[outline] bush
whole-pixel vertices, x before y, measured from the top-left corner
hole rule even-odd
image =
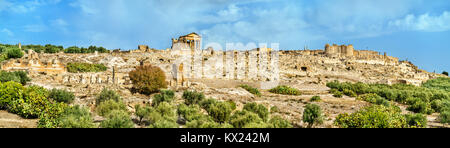
[[[450,78],[448,77],[441,77],[439,78],[434,79],[430,80],[429,80],[422,85],[422,87],[434,89],[444,90],[448,92],[450,91]]]
[[[166,79],[165,73],[160,68],[156,66],[149,65],[147,66],[140,66],[138,67],[134,70],[129,73],[130,78],[133,84],[133,89],[138,92],[143,94],[150,95],[150,94],[158,92],[161,88],[167,88]]]
[[[449,73],[445,71],[443,71],[442,74],[448,76],[449,76]]]
[[[97,113],[101,116],[106,116],[110,113],[115,110],[120,110],[127,111],[126,105],[120,101],[118,102],[117,102],[113,100],[108,100],[100,103],[96,108]]]
[[[269,90],[269,92],[277,94],[290,95],[297,95],[295,96],[301,95],[301,93],[298,89],[292,88],[288,86],[282,85],[283,86],[278,86],[274,88]]]
[[[80,48],[76,46],[71,46],[73,47],[66,48],[64,51],[64,53],[81,53],[81,49]]]
[[[168,120],[160,120],[154,123],[149,126],[151,128],[178,128],[179,126],[176,122]]]
[[[5,82],[12,81],[20,83],[23,85],[32,80],[27,76],[27,73],[23,71],[18,71],[12,72],[0,71],[0,82]]]
[[[202,108],[206,110],[208,110],[211,105],[218,103],[219,102],[215,99],[211,98],[204,100],[199,103]]]
[[[122,100],[121,98],[115,91],[104,88],[97,97],[96,99],[96,103],[97,105],[101,103],[102,102],[109,100],[113,100],[117,102],[123,101]]]
[[[163,118],[167,119],[171,119],[176,120],[176,107],[171,104],[170,104],[166,102],[163,102],[159,104],[155,109],[155,111],[159,113]]]
[[[245,110],[258,114],[258,116],[262,119],[264,120],[262,121],[267,121],[269,116],[269,112],[267,108],[264,105],[255,103],[247,103],[246,105],[245,103],[243,110]]]
[[[260,91],[256,88],[254,88],[250,86],[245,84],[246,85],[242,85],[238,86],[240,87],[257,96],[260,97],[261,95]]]
[[[197,104],[203,101],[205,98],[204,94],[200,92],[194,91],[184,91],[182,97],[182,98],[186,100],[185,102],[187,105],[196,104]]]
[[[444,105],[442,100],[433,100],[431,103],[431,108],[436,112],[441,112],[442,108],[443,110],[443,105]]]
[[[360,100],[375,104],[377,105],[381,105],[388,106],[390,105],[389,101],[388,101],[385,99],[381,97],[376,94],[372,93],[367,94],[361,95],[357,97],[357,100]]]
[[[7,50],[5,51],[4,52],[9,59],[13,58],[13,59],[17,58],[21,58],[24,54],[18,47],[10,47],[5,49]]]
[[[253,123],[262,123],[262,119],[255,113],[244,110],[242,111],[237,111],[231,116],[230,121],[231,125],[232,125],[236,128],[242,128],[246,127],[246,125]]]
[[[353,97],[357,97],[357,94],[353,91],[349,89],[344,89],[343,92],[343,94],[347,95],[345,96]]]
[[[0,109],[6,109],[8,108],[10,103],[16,100],[21,99],[23,98],[24,88],[20,83],[15,82],[11,81],[12,82],[1,83],[0,81]]]
[[[431,107],[430,103],[427,103],[423,101],[417,101],[411,105],[406,109],[415,113],[430,114],[434,111],[431,108]]]
[[[94,72],[102,72],[107,70],[107,67],[105,65],[101,64],[97,64],[81,63],[69,63],[68,62],[67,67],[68,72],[73,73],[77,73]]]
[[[54,104],[47,99],[48,93],[48,92],[45,88],[36,86],[31,86],[29,87],[24,89],[22,98],[17,98],[9,103],[8,111],[19,115],[25,118],[37,118],[41,114],[47,110],[48,106]]]
[[[160,94],[156,94],[154,97],[153,101],[153,105],[156,106],[160,103],[163,102],[169,102],[169,103],[174,100],[174,95],[175,97],[174,91],[170,90],[162,90]]]
[[[278,111],[280,111],[278,107],[276,106],[272,106],[270,109],[270,113],[280,112]]]
[[[230,116],[231,116],[232,108],[230,104],[225,102],[218,102],[220,103],[213,104],[209,107],[207,111],[210,117],[211,116],[216,122],[223,123],[229,120]]]
[[[313,125],[318,124],[322,124],[323,122],[323,117],[321,107],[315,104],[307,104],[305,108],[303,114],[303,122],[308,123],[308,128],[311,128]]]
[[[338,115],[335,121],[336,125],[342,128],[402,128],[407,127],[407,124],[405,116],[401,115],[401,110],[393,106],[388,107],[379,105],[371,105],[373,106],[366,107],[359,111],[351,114],[346,113]]]
[[[188,106],[184,104],[182,104],[178,106],[178,108],[177,113],[187,121],[189,122],[194,120],[198,120],[202,118],[203,118],[204,115],[200,112],[201,110],[199,106],[197,105],[192,105]]]
[[[151,112],[152,108],[148,106],[141,107],[141,106],[142,105],[138,104],[136,105],[135,106],[135,114],[139,119],[139,124],[141,124],[141,123],[144,118],[149,116]]]
[[[314,96],[309,100],[312,102],[317,102],[321,101],[321,100],[320,96]]]
[[[230,124],[226,123],[221,124],[213,121],[212,119],[204,117],[198,120],[194,120],[186,123],[186,127],[189,128],[232,128],[234,127]]]
[[[269,121],[269,122],[273,128],[291,128],[293,127],[291,123],[288,121],[278,116],[276,116],[272,118]]]
[[[134,128],[134,124],[130,117],[129,113],[123,110],[112,110],[106,117],[107,119],[101,122],[100,127],[105,128]]]
[[[425,115],[421,114],[407,114],[406,116],[405,114],[406,120],[407,124],[408,122],[409,127],[412,127],[423,128],[427,126],[427,119]]]
[[[56,89],[52,89],[49,94],[49,98],[55,100],[57,102],[61,102],[69,104],[72,103],[75,98],[74,94],[72,92],[68,92],[67,90]]]
[[[442,111],[441,112],[439,116],[439,119],[441,123],[450,123],[450,109],[447,109]]]
[[[333,94],[334,97],[338,98],[342,98],[343,97],[343,93],[339,91],[335,91]]]
[[[58,127],[65,128],[95,128],[96,126],[94,123],[92,115],[88,109],[84,107],[81,107],[77,105],[77,106],[70,107],[66,108],[62,114],[58,119],[59,125],[58,123]]]
[[[46,105],[45,110],[39,115],[38,128],[57,128],[59,124],[60,120],[57,119],[63,114],[63,113],[67,107],[67,104],[63,103],[54,103]]]

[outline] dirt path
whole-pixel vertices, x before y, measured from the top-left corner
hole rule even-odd
[[[38,119],[24,119],[19,116],[8,112],[3,110],[0,110],[0,128],[36,128],[37,126]]]

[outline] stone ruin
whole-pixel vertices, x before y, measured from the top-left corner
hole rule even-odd
[[[356,82],[392,84],[397,83],[403,83],[419,85],[426,80],[440,76],[439,74],[431,73],[419,69],[410,62],[400,61],[396,58],[368,50],[355,50],[352,45],[325,45],[325,49],[313,50],[297,50],[293,51],[283,50],[274,50],[270,48],[258,48],[246,51],[235,50],[225,51],[218,51],[211,48],[201,50],[201,37],[196,32],[172,40],[172,48],[167,50],[152,50],[146,45],[139,45],[138,50],[130,51],[112,51],[108,53],[84,54],[68,54],[62,53],[52,54],[36,53],[31,50],[22,58],[10,60],[2,63],[2,70],[12,71],[17,70],[25,70],[29,72],[47,75],[53,75],[52,78],[41,78],[43,82],[52,82],[65,85],[92,84],[130,86],[131,84],[128,73],[133,70],[136,66],[150,64],[158,66],[166,73],[167,81],[171,87],[189,87],[192,82],[211,80],[212,84],[233,82],[240,83],[259,83],[259,88],[269,89],[279,84],[297,84],[310,83],[323,85],[327,82],[336,80]],[[108,67],[108,71],[96,73],[68,73],[64,65],[70,62],[101,63]]]

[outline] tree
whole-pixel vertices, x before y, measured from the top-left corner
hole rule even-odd
[[[222,123],[227,122],[230,117],[232,111],[233,111],[231,106],[229,103],[223,102],[218,102],[220,103],[213,104],[210,106],[208,110],[207,110],[209,115],[217,122]]]
[[[65,128],[95,128],[96,126],[94,123],[94,121],[92,115],[87,108],[77,105],[72,107],[67,107],[62,114],[58,119],[59,123],[58,127]]]
[[[50,98],[58,102],[63,102],[68,104],[72,103],[75,98],[74,94],[73,93],[66,90],[58,89],[53,89],[50,91],[49,98]]]
[[[159,67],[150,65],[145,65],[147,66],[140,66],[138,67],[134,70],[129,73],[130,78],[133,84],[133,89],[138,92],[143,94],[150,95],[150,94],[158,92],[161,88],[167,88],[166,79],[165,73]]]
[[[134,128],[134,124],[128,112],[121,110],[113,110],[112,112],[107,115],[107,119],[101,122],[100,127],[105,128]]]
[[[6,49],[6,54],[8,58],[20,58],[25,54],[17,47],[10,47]]]
[[[303,122],[308,123],[308,128],[311,128],[313,125],[318,124],[322,124],[323,122],[323,117],[321,107],[315,104],[308,104],[304,110],[303,115]]]
[[[204,94],[200,92],[194,91],[184,91],[182,97],[182,98],[186,100],[186,102],[184,102],[188,105],[195,104],[197,104],[203,101],[205,98]]]
[[[115,91],[107,89],[108,88],[104,88],[101,92],[97,97],[96,99],[96,103],[97,105],[101,103],[102,102],[109,100],[113,100],[117,102],[122,101],[122,99]]]
[[[256,113],[262,120],[263,118],[263,121],[267,121],[269,116],[269,112],[267,108],[264,105],[255,103],[253,102],[254,103],[249,103],[245,104],[243,109],[248,111]]]
[[[174,100],[174,91],[170,90],[161,90],[161,93],[154,96],[153,102],[152,102],[154,106],[157,106],[159,103],[164,102],[172,102],[170,101]]]
[[[147,106],[142,107],[140,106],[142,105],[138,104],[136,105],[135,106],[135,114],[139,119],[139,124],[141,124],[143,119],[144,118],[150,115],[151,111],[151,107]]]
[[[449,73],[447,71],[443,71],[443,73],[441,73],[447,76],[449,76]]]

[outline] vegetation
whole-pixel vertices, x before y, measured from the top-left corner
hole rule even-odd
[[[409,127],[413,127],[422,128],[427,126],[427,119],[425,115],[421,114],[407,114],[406,116],[405,114],[406,122],[407,122]]]
[[[260,91],[256,88],[254,88],[248,85],[245,84],[243,85],[238,86],[240,87],[257,96],[260,97],[261,95]]]
[[[52,99],[57,102],[61,102],[69,104],[72,103],[75,98],[75,95],[73,93],[66,90],[58,89],[52,89],[49,93],[49,98]]]
[[[269,117],[269,113],[270,114],[268,110],[264,105],[255,103],[249,103],[245,104],[243,109],[257,114],[262,120],[263,118],[263,121],[267,121]]]
[[[310,128],[314,125],[321,124],[323,123],[323,117],[321,107],[315,104],[307,104],[304,110],[303,115],[303,122],[308,123],[308,128]]]
[[[349,114],[346,113],[338,115],[335,121],[336,125],[342,128],[402,128],[407,127],[407,122],[405,116],[400,114],[401,110],[397,107],[392,106],[388,107],[379,105],[372,105],[361,110],[355,113]]]
[[[70,47],[64,50],[64,53],[94,53],[96,51],[100,53],[106,53],[109,51],[106,48],[102,47],[90,46],[87,48],[80,48],[76,46],[71,46],[73,47]]]
[[[123,101],[122,100],[122,99],[115,91],[107,89],[108,88],[104,88],[97,97],[96,99],[96,103],[97,105],[101,103],[102,102],[109,100],[113,100],[117,102]]]
[[[426,82],[421,86],[417,86],[402,84],[387,85],[385,84],[375,84],[353,83],[341,83],[337,81],[327,83],[328,87],[337,92],[340,92],[346,90],[350,90],[354,92],[358,95],[358,99],[370,102],[375,104],[387,106],[390,104],[389,101],[394,101],[403,104],[408,105],[407,110],[417,113],[426,114],[430,114],[434,112],[438,112],[441,116],[445,116],[444,108],[450,105],[446,105],[442,102],[446,102],[450,101],[450,78],[436,78],[438,79],[433,79]]]
[[[69,63],[68,62],[67,67],[68,72],[72,73],[76,73],[93,72],[102,72],[107,70],[107,67],[105,65],[101,64],[97,64],[81,63]]]
[[[106,116],[110,113],[115,110],[120,110],[127,111],[126,105],[121,101],[109,100],[108,100],[100,103],[96,108],[97,113],[101,116]]]
[[[5,54],[7,58],[7,59],[11,59],[20,58],[24,55],[23,51],[21,50],[17,47],[7,47],[3,49],[2,50],[2,54]]]
[[[200,92],[194,91],[184,91],[182,97],[186,101],[185,103],[189,105],[193,104],[197,104],[204,100],[205,98],[204,94]]]
[[[78,106],[69,107],[68,106],[57,120],[59,121],[58,127],[63,128],[93,128],[97,127],[93,120],[92,114],[91,113],[87,108]]]
[[[317,102],[321,101],[321,100],[320,96],[314,96],[309,100],[312,102]]]
[[[137,92],[148,95],[158,92],[161,88],[165,88],[167,87],[165,74],[159,67],[150,65],[146,65],[148,66],[140,66],[138,67],[134,70],[129,73],[130,78],[133,84],[133,89]]]
[[[134,124],[130,117],[129,113],[123,110],[113,110],[108,114],[106,116],[107,119],[101,122],[100,127],[105,128],[134,128]]]
[[[449,73],[447,71],[443,71],[442,74],[448,76],[449,76]]]
[[[141,124],[143,119],[146,117],[147,117],[151,114],[152,108],[148,106],[143,106],[142,108],[140,104],[136,105],[135,106],[135,114],[139,119],[139,124]]]
[[[290,86],[281,85],[269,90],[269,92],[277,94],[290,95],[297,95],[295,96],[301,95],[301,92],[297,89],[289,87]]]
[[[161,90],[161,93],[160,94],[156,94],[154,97],[153,101],[153,105],[156,106],[162,102],[170,102],[174,100],[174,95],[175,97],[174,91],[170,90]]]
[[[223,123],[229,120],[230,116],[231,116],[232,108],[230,104],[225,102],[220,102],[218,103],[212,104],[208,109],[207,111],[210,116],[214,119],[214,121],[221,123]]]
[[[0,82],[5,82],[12,81],[20,83],[23,85],[32,80],[28,77],[28,76],[26,72],[22,71],[8,72],[4,71],[0,71]]]

